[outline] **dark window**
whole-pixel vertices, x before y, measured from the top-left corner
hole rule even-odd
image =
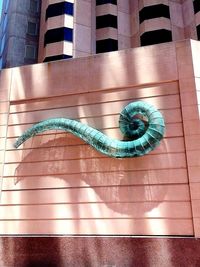
[[[196,27],[197,31],[198,40],[200,40],[200,25],[199,25]]]
[[[194,8],[194,12],[195,14],[200,11],[200,1],[198,0],[194,0],[193,4]]]
[[[168,42],[172,41],[172,35],[171,31],[163,29],[159,30],[157,30],[144,33],[140,38],[141,40],[141,46],[143,46],[155,44],[161,43]]]
[[[104,40],[98,40],[96,43],[96,53],[100,53],[114,51],[118,50],[118,41],[113,39],[106,39]]]
[[[104,28],[106,27],[110,27],[117,28],[117,16],[112,15],[108,14],[109,15],[105,15],[96,17],[96,29]]]
[[[72,15],[73,17],[73,3],[65,2],[61,2],[59,3],[53,4],[48,6],[47,10],[46,11],[46,20],[51,17],[57,16],[65,14]]]
[[[26,45],[25,50],[25,58],[30,59],[35,59],[36,57],[36,47],[32,45]]]
[[[45,34],[44,42],[44,46],[49,43],[52,43],[62,41],[67,41],[72,42],[73,38],[73,30],[69,28],[61,27],[63,28],[52,29],[47,31]]]
[[[58,55],[47,57],[44,59],[44,62],[54,61],[59,60],[72,58],[72,56],[67,55],[63,54],[62,55]]]
[[[156,5],[145,7],[139,12],[139,17],[140,23],[141,23],[146,20],[161,17],[170,18],[170,16],[169,7],[165,5],[161,4],[157,5]]]
[[[34,13],[40,12],[39,11],[39,2],[36,0],[30,0],[30,11]]]
[[[27,33],[31,35],[37,35],[37,23],[31,22],[29,20],[28,25]]]
[[[96,0],[96,5],[98,6],[99,5],[108,4],[112,4],[117,5],[117,0]]]

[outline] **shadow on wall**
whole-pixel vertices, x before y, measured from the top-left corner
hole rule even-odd
[[[15,171],[15,184],[21,183],[20,187],[27,189],[37,189],[34,194],[36,200],[43,193],[41,189],[52,189],[59,188],[68,189],[69,194],[66,203],[79,203],[87,201],[89,202],[104,203],[110,209],[122,215],[127,215],[130,217],[137,213],[137,216],[145,217],[145,213],[157,207],[165,198],[168,188],[164,187],[157,192],[155,187],[157,183],[157,170],[153,170],[149,168],[141,170],[136,165],[143,160],[151,161],[151,156],[147,156],[138,158],[120,159],[108,158],[87,145],[81,142],[77,145],[66,146],[70,134],[65,134],[65,137],[60,137],[42,144],[37,148],[24,150],[25,155]],[[34,181],[34,188],[30,188],[30,180]],[[84,188],[86,194],[91,194],[92,196],[83,197]],[[30,164],[36,164],[37,168],[31,167]],[[95,198],[91,192],[91,189],[95,192]],[[73,212],[78,215],[78,211]]]

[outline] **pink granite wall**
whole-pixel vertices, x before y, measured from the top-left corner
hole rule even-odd
[[[18,267],[24,267],[31,266],[35,267],[39,266],[48,267],[66,267],[70,266],[77,267],[99,266],[104,267],[120,267],[124,266],[129,267],[137,266],[144,267],[152,266],[157,267],[167,267],[171,266],[176,267],[200,266],[200,261],[199,257],[200,249],[200,240],[192,238],[141,238],[119,237],[0,237],[0,264],[4,267],[9,267],[13,266]]]
[[[91,57],[16,68],[1,72],[1,92],[10,87],[10,94],[8,125],[4,122],[1,127],[8,130],[1,132],[0,142],[6,141],[6,149],[2,146],[2,158],[5,162],[3,173],[3,182],[0,211],[0,234],[47,234],[154,235],[194,235],[189,181],[188,176],[188,149],[185,145],[185,121],[183,124],[183,103],[184,99],[182,89],[187,83],[187,78],[194,82],[194,77],[190,41],[184,41],[121,51]],[[144,157],[128,159],[111,159],[100,154],[78,139],[69,134],[57,131],[46,132],[29,140],[17,150],[13,148],[13,143],[20,134],[34,123],[50,117],[67,117],[77,119],[94,127],[113,137],[122,138],[118,128],[118,116],[122,108],[128,103],[140,99],[152,104],[163,113],[166,123],[166,131],[165,138],[157,149]],[[3,78],[8,72],[10,77]],[[3,113],[8,114],[8,109]],[[195,235],[199,234],[196,229]]]

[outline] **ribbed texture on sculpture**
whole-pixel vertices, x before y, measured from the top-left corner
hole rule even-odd
[[[108,156],[117,158],[136,157],[144,155],[153,150],[160,142],[164,135],[165,125],[163,117],[161,113],[151,105],[141,101],[129,103],[120,114],[119,125],[120,129],[124,135],[128,138],[128,140],[120,141],[109,137],[97,130],[87,125],[81,123],[75,120],[63,118],[53,118],[39,122],[24,132],[18,139],[14,145],[17,149],[23,142],[39,133],[49,130],[63,130],[69,132],[82,139],[100,152]]]

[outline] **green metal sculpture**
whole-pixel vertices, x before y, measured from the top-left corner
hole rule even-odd
[[[94,148],[107,156],[119,158],[136,157],[144,155],[153,150],[160,142],[164,135],[165,125],[163,117],[161,113],[150,104],[140,101],[134,102],[127,105],[120,114],[119,125],[122,132],[129,139],[127,140],[121,141],[110,138],[101,132],[89,126],[75,120],[63,118],[53,118],[39,122],[24,132],[17,140],[14,145],[17,149],[23,142],[39,133],[49,130],[63,130],[69,132],[82,139]]]

